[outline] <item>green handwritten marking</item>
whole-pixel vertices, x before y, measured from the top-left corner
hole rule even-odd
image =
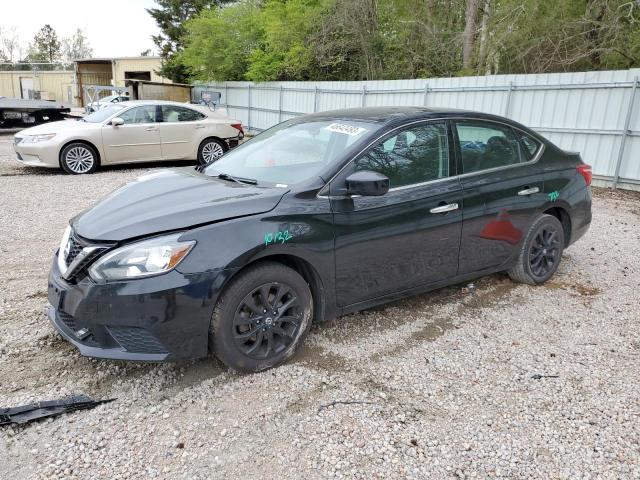
[[[283,244],[288,241],[295,237],[290,234],[288,230],[283,231],[278,231],[274,233],[265,233],[264,238],[265,246],[274,243],[278,243]]]
[[[550,192],[548,195],[550,201],[555,202],[559,197],[559,192],[557,191],[552,191],[554,192]]]

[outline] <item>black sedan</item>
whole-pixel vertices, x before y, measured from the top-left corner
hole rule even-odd
[[[199,357],[211,352],[233,369],[258,372],[287,360],[300,345],[311,324],[415,294],[504,270],[516,281],[539,285],[549,279],[558,268],[563,250],[585,234],[591,222],[591,169],[576,153],[563,151],[530,129],[502,117],[472,112],[419,108],[368,108],[326,112],[292,119],[267,130],[209,166],[156,170],[126,185],[71,220],[50,271],[48,316],[59,332],[85,355],[106,358],[157,361]]]

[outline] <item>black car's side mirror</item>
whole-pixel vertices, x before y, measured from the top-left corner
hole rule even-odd
[[[374,171],[363,170],[355,172],[348,176],[345,181],[346,183],[346,191],[347,195],[376,196],[380,196],[385,194],[388,192],[390,184],[389,178],[382,174]]]

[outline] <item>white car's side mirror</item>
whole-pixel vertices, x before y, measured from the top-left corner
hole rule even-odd
[[[111,121],[110,124],[115,127],[120,126],[124,124],[124,120],[122,118],[118,117],[114,117]]]

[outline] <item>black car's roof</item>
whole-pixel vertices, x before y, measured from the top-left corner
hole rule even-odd
[[[516,123],[500,116],[467,110],[446,108],[420,107],[418,106],[397,106],[392,107],[370,107],[341,109],[321,112],[302,117],[308,119],[312,118],[319,120],[342,119],[350,119],[383,124],[393,122],[397,120],[408,120],[412,118],[424,118],[440,116],[466,116],[478,118],[497,119],[502,121],[507,120],[511,123]]]
[[[313,120],[328,121],[341,119],[345,120],[360,121],[379,124],[380,128],[389,128],[397,124],[420,119],[450,117],[457,117],[492,120],[508,124],[530,133],[541,139],[541,137],[533,132],[527,127],[513,120],[497,115],[469,110],[433,107],[407,106],[393,106],[391,107],[373,107],[351,108],[327,111],[297,117],[294,122],[303,122]]]

